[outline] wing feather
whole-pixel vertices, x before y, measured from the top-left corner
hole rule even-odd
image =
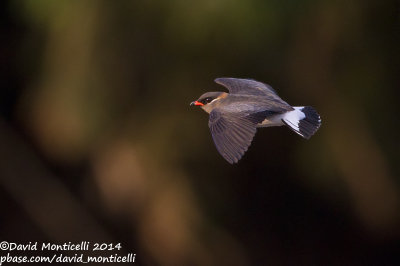
[[[229,90],[229,96],[232,100],[239,99],[239,101],[233,106],[238,109],[241,105],[244,107],[243,110],[246,109],[246,105],[250,104],[252,109],[255,105],[259,108],[259,112],[269,112],[280,113],[293,110],[293,108],[287,103],[281,99],[272,87],[264,83],[249,79],[225,78],[217,78],[214,82],[223,86]]]
[[[256,125],[246,117],[235,114],[227,113],[223,112],[217,108],[210,113],[209,124],[210,129],[214,143],[219,153],[231,164],[238,162],[247,150],[251,143],[256,131]]]
[[[262,96],[274,96],[272,95],[278,96],[276,92],[272,87],[267,84],[257,81],[250,79],[227,78],[216,78],[215,82],[225,87],[229,90],[231,94],[244,94]]]

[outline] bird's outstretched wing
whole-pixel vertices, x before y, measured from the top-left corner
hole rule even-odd
[[[273,96],[279,97],[274,89],[270,86],[261,82],[249,79],[227,78],[218,78],[214,80],[217,84],[219,84],[225,87],[229,90],[230,94],[254,95],[259,96],[264,96],[275,97]]]
[[[256,124],[244,116],[239,116],[236,114],[230,114],[222,111],[217,108],[210,113],[209,120],[209,127],[216,147],[220,154],[231,164],[237,163],[249,147],[256,132]]]
[[[231,100],[238,99],[243,103],[243,99],[253,107],[249,109],[255,108],[260,110],[258,112],[268,111],[272,111],[278,113],[280,113],[293,110],[293,108],[286,102],[281,99],[273,89],[269,85],[253,80],[248,79],[226,78],[216,78],[215,82],[225,87],[229,90]],[[234,107],[238,105],[236,104],[231,106]]]

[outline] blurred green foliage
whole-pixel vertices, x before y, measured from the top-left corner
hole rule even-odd
[[[0,102],[0,147],[1,205],[9,211],[0,225],[0,237],[30,242],[32,238],[56,241],[91,241],[95,239],[122,242],[126,250],[134,250],[142,265],[208,265],[389,264],[396,258],[394,244],[399,238],[399,186],[397,100],[399,49],[399,9],[397,1],[267,1],[255,0],[155,1],[63,1],[4,1],[2,7],[0,56],[3,60]],[[206,114],[188,105],[203,92],[224,89],[213,83],[213,79],[222,76],[251,78],[271,84],[285,100],[294,105],[313,105],[322,116],[323,126],[310,141],[305,141],[283,127],[259,130],[251,147],[239,164],[231,166],[217,153],[209,133]]]

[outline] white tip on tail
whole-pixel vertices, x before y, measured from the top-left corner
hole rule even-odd
[[[282,118],[282,122],[295,132],[304,138],[308,139],[317,131],[321,124],[321,120],[319,115],[314,108],[309,106],[304,107],[294,107],[295,110],[286,113]]]

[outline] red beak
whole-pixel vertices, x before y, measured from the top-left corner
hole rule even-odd
[[[195,101],[190,104],[192,107],[193,105],[198,106],[203,106],[204,104],[198,101]]]

